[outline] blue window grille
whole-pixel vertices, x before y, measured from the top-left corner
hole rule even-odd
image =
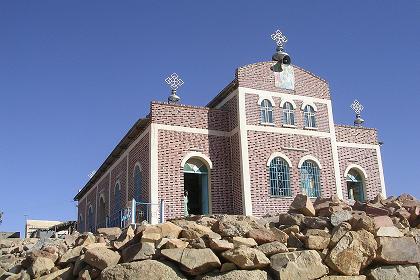
[[[293,105],[289,102],[285,102],[283,106],[283,123],[289,125],[295,125],[295,119]]]
[[[318,165],[314,162],[310,160],[306,160],[302,165],[300,170],[301,174],[301,184],[302,192],[309,196],[310,197],[320,197],[321,193],[320,182],[320,173]]]
[[[304,109],[304,123],[305,127],[315,128],[316,126],[316,120],[315,111],[313,107],[309,105],[306,105]]]
[[[137,166],[135,167],[134,176],[134,197],[137,202],[141,202],[142,201],[141,197],[142,179],[142,175],[139,166]]]
[[[287,162],[283,159],[278,156],[271,161],[269,169],[270,171],[270,194],[273,196],[292,196],[292,192],[290,186],[290,181],[289,166]]]
[[[273,123],[273,109],[272,105],[270,101],[266,99],[264,99],[261,103],[261,122],[264,123]]]

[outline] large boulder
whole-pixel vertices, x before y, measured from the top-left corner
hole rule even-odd
[[[279,253],[283,253],[288,252],[288,249],[286,245],[278,241],[274,241],[276,242],[266,243],[261,245],[257,247],[257,249],[264,253],[267,257],[271,257],[271,256]]]
[[[112,244],[113,247],[118,250],[122,248],[125,245],[131,240],[134,238],[135,234],[133,228],[130,226],[128,227],[122,231],[121,235],[117,238],[119,239],[113,241]]]
[[[278,217],[279,222],[279,226],[293,226],[298,225],[296,226],[301,226],[305,218],[306,217],[302,214],[290,213],[280,213]]]
[[[171,222],[166,222],[162,224],[157,225],[160,230],[160,233],[162,238],[168,238],[173,239],[178,238],[182,230],[182,228],[178,226]]]
[[[327,248],[330,242],[331,236],[329,232],[327,231],[316,229],[308,229],[305,235],[304,242],[306,248],[311,249],[318,250],[322,250]]]
[[[202,249],[178,248],[176,249],[165,249],[161,250],[161,254],[165,257],[171,260],[180,264],[181,269],[190,275],[198,275],[206,273],[221,266],[220,260],[218,258],[213,252],[210,248]]]
[[[362,275],[358,275],[360,276],[325,276],[319,279],[322,280],[366,280],[366,276]]]
[[[251,217],[245,216],[222,215],[218,217],[218,221],[213,224],[212,229],[215,232],[219,234],[223,237],[245,236],[249,231],[253,229],[260,228],[259,224],[258,224],[256,219]]]
[[[34,261],[30,267],[29,266],[28,272],[32,277],[37,278],[43,275],[48,274],[53,267],[54,267],[54,262],[49,258],[43,257],[39,257],[34,260]]]
[[[101,274],[101,280],[141,280],[145,279],[150,280],[187,280],[177,269],[177,268],[170,264],[153,260],[146,260],[144,261],[120,264],[104,269]]]
[[[336,245],[335,247],[331,249],[325,260],[327,265],[335,271],[348,276],[359,275],[361,270],[370,264],[375,257],[376,256],[377,244],[372,233],[365,230],[360,230],[359,232],[351,231],[345,234]]]
[[[120,228],[118,227],[112,227],[108,228],[99,228],[97,229],[97,233],[105,236],[108,240],[112,241],[116,239],[120,236],[122,232]]]
[[[65,268],[60,270],[57,270],[47,275],[46,275],[36,279],[38,280],[56,280],[58,279],[65,280],[69,279],[67,280],[73,279],[72,274],[72,266],[69,266]]]
[[[387,226],[385,227],[379,227],[377,230],[375,235],[378,237],[403,237],[404,235],[397,227],[393,226]]]
[[[399,279],[408,280],[419,280],[419,271],[415,265],[398,265],[396,266],[383,266],[372,269],[368,272],[369,279],[374,280],[395,280]]]
[[[256,249],[245,246],[239,246],[239,247],[226,251],[221,254],[224,258],[233,263],[242,269],[262,269],[270,265],[270,260],[266,257],[264,253]]]
[[[276,241],[277,239],[275,234],[271,231],[267,229],[251,229],[247,234],[248,237],[254,239],[257,243],[259,245]]]
[[[331,224],[335,227],[339,225],[343,222],[346,222],[352,219],[352,217],[353,217],[351,212],[346,210],[342,210],[344,211],[339,211],[331,214],[330,220]]]
[[[84,261],[85,262],[93,267],[97,268],[101,270],[102,270],[110,266],[116,265],[119,261],[120,259],[120,255],[116,252],[106,248],[102,247],[99,247],[88,250],[85,254]]]
[[[155,253],[155,247],[154,243],[136,243],[124,249],[123,249],[121,254],[124,262],[129,262],[142,260],[151,259],[152,257]]]
[[[306,216],[315,216],[315,210],[313,205],[311,201],[307,195],[299,194],[297,195],[296,195],[291,205],[290,206],[290,211],[300,213]]]
[[[59,264],[64,265],[70,263],[75,262],[77,259],[82,253],[83,246],[78,246],[71,249],[69,250],[62,255],[59,260]],[[92,244],[94,244],[93,242]]]
[[[234,244],[227,241],[228,240],[223,240],[211,239],[210,242],[210,247],[213,251],[220,252],[235,248],[234,247]]]
[[[215,275],[210,275],[202,277],[201,280],[245,280],[249,279],[256,280],[267,280],[271,279],[267,274],[267,272],[260,270],[254,270],[250,271],[244,270],[235,270],[223,274]]]
[[[331,238],[329,246],[331,248],[335,247],[335,246],[344,235],[351,230],[351,226],[349,223],[345,222],[344,222],[339,225],[340,226],[334,227],[334,228],[331,233]]]
[[[276,279],[287,280],[311,280],[320,278],[324,276],[329,272],[328,267],[323,264],[320,256],[318,252],[314,250],[307,250],[305,251],[299,251],[287,253],[282,253],[274,255],[270,258],[271,264],[271,269],[272,273],[276,276]]]
[[[233,236],[232,241],[235,247],[243,246],[254,247],[258,245],[256,241],[252,238],[234,237]]]
[[[381,263],[388,264],[415,264],[420,263],[420,250],[415,241],[413,237],[402,237],[398,238],[386,237],[378,237],[377,239],[379,247],[378,252],[377,261]]]

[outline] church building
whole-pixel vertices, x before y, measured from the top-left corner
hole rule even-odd
[[[313,198],[335,195],[348,201],[373,199],[379,193],[386,195],[379,140],[376,129],[363,127],[360,113],[362,106],[356,100],[353,106],[357,114],[354,126],[335,124],[328,82],[308,71],[290,63],[290,57],[283,50],[285,38],[276,33],[273,38],[277,43],[277,51],[271,62],[260,62],[239,67],[233,80],[204,107],[180,104],[175,91],[183,82],[175,73],[166,80],[173,90],[168,102],[151,101],[149,114],[137,121],[105,160],[97,171],[74,198],[78,203],[78,231],[91,230],[100,227],[120,225],[126,217],[127,210],[137,205],[136,214],[153,223],[190,214],[240,214],[260,217],[267,213],[286,212],[296,194],[303,193]]]

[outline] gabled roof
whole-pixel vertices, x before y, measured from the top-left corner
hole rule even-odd
[[[131,144],[135,141],[142,131],[144,131],[150,122],[150,118],[144,118],[138,120],[131,128],[114,149],[102,164],[90,180],[86,184],[78,193],[74,198],[75,201],[77,201],[85,195],[88,191],[107,171],[109,167],[113,165],[118,158],[124,153]]]

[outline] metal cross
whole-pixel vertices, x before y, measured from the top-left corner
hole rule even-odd
[[[364,108],[362,104],[356,99],[357,100],[354,100],[350,107],[352,108],[357,115],[360,115]]]
[[[272,41],[273,39],[276,43],[278,47],[284,47],[285,44],[288,40],[286,36],[282,34],[283,33],[279,30],[275,30],[277,31],[271,35]]]
[[[97,170],[95,170],[91,171],[88,175],[89,179],[90,179],[95,175],[96,171]]]
[[[184,84],[183,80],[179,78],[179,77],[175,72],[165,79],[165,81],[170,87],[173,91],[175,91],[181,86]]]

